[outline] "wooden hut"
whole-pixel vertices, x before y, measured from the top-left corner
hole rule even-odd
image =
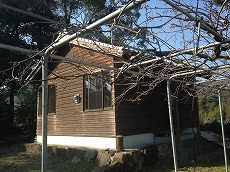
[[[148,143],[151,143],[156,135],[169,132],[169,123],[167,97],[166,88],[166,80],[157,85],[154,90],[142,97],[141,101],[136,101],[132,102],[121,99],[118,104],[115,100],[123,91],[126,87],[125,84],[116,84],[117,80],[114,80],[114,74],[108,70],[96,67],[51,59],[49,63],[48,89],[49,93],[48,106],[48,144],[56,145],[79,146],[104,149],[110,149],[131,148]],[[123,47],[119,47],[82,38],[79,38],[60,48],[55,53],[58,55],[94,63],[115,67],[119,67],[121,58],[130,58],[132,54],[132,50],[127,51]],[[195,98],[195,111],[191,109],[192,98],[188,98],[187,101],[178,99],[174,104],[174,122],[178,138],[183,130],[187,128],[195,127],[199,120],[197,112],[197,101]],[[38,101],[37,128],[37,142],[42,143],[42,136],[41,91],[39,86]],[[29,77],[37,80],[42,76],[37,68],[34,73]],[[129,97],[135,94],[135,89],[133,89],[124,96]],[[119,78],[125,77],[125,73]],[[186,93],[182,92],[181,95]]]

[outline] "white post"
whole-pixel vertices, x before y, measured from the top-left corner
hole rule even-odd
[[[223,86],[219,88],[218,91],[219,105],[220,114],[221,122],[222,136],[223,145],[224,151],[225,164],[226,172],[228,172],[228,168],[227,157],[226,145],[225,141],[225,137],[224,126],[222,108],[221,94],[221,90],[223,87]]]
[[[43,57],[42,74],[42,159],[41,166],[42,172],[46,172],[47,170],[47,127],[48,105],[48,82],[47,84],[48,72],[47,70],[48,66],[48,58]]]
[[[170,123],[171,137],[173,153],[174,165],[175,172],[178,172],[177,155],[175,141],[174,130],[173,117],[172,113],[171,96],[171,90],[170,86],[171,82],[173,79],[174,78],[183,76],[196,74],[205,72],[205,70],[195,70],[197,71],[192,71],[183,73],[175,74],[170,77],[169,78],[167,81],[167,91],[168,103],[169,117]]]
[[[173,154],[174,166],[175,172],[179,171],[178,170],[177,157],[176,148],[175,141],[174,128],[173,119],[172,110],[171,91],[170,84],[171,86],[171,81],[169,78],[167,81],[167,91],[168,103],[169,119],[170,123],[171,137],[172,146]]]

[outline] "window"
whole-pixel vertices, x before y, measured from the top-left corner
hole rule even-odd
[[[103,71],[101,72],[89,75],[88,74],[84,76],[84,110],[89,110],[104,109],[109,108],[112,106],[111,99],[111,95],[112,87],[109,81],[108,72]]]
[[[56,85],[52,84],[53,85],[48,85],[48,114],[55,114],[56,112]],[[38,100],[39,98],[38,107],[38,115],[42,115],[42,87],[39,87],[38,92]]]

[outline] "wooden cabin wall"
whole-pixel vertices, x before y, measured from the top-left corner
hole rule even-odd
[[[127,135],[147,133],[151,133],[158,134],[170,132],[169,124],[168,107],[166,81],[164,81],[154,88],[154,90],[147,95],[142,97],[142,100],[139,102],[133,102],[122,101],[117,105],[116,110],[116,125],[117,135]],[[194,110],[192,110],[192,102],[193,98],[188,96],[186,92],[180,92],[179,96],[178,107],[178,113],[176,110],[176,102],[172,100],[173,104],[173,110],[175,130],[176,128],[178,132],[186,128],[190,128],[196,126],[196,104],[194,104]],[[115,95],[117,96],[124,91],[124,87],[117,85],[115,88]],[[134,89],[128,92],[124,98],[125,99],[130,97],[136,94],[136,90]],[[179,116],[178,122],[179,120],[179,128],[177,122],[177,116],[176,112]],[[187,97],[186,101],[185,101],[184,97]]]
[[[48,135],[91,136],[103,136],[130,135],[146,133],[152,133],[156,134],[169,131],[169,125],[168,108],[166,88],[166,81],[160,83],[155,89],[145,96],[141,97],[142,101],[132,102],[125,101],[117,102],[116,103],[115,109],[106,110],[90,111],[87,112],[83,111],[83,100],[77,105],[74,101],[74,95],[80,94],[81,98],[83,99],[83,74],[102,70],[97,68],[65,62],[57,62],[53,59],[49,64],[53,72],[49,76],[49,84],[56,84],[56,114],[49,114],[48,119]],[[62,56],[64,56],[63,52],[68,52],[65,56],[91,62],[113,66],[113,58],[114,57],[84,48],[74,46],[68,48],[70,50],[60,51]],[[178,101],[180,129],[191,127],[191,121],[193,126],[195,119],[194,114],[191,119],[192,100],[190,97],[187,102],[182,99]],[[125,89],[124,85],[119,85],[115,84],[113,92],[114,91],[116,97],[120,95]],[[41,136],[41,116],[38,116],[37,121],[37,134]],[[136,94],[136,88],[128,92],[125,98],[128,98]],[[176,118],[174,123],[176,124]],[[187,93],[182,93],[182,95]]]
[[[197,120],[197,110],[198,106],[197,102],[197,98],[189,96],[188,95],[186,92],[181,91],[179,95],[178,96],[178,104],[179,116],[180,126],[183,130],[183,128],[187,128],[196,127]]]
[[[52,72],[49,76],[49,84],[56,84],[56,114],[48,114],[48,135],[90,136],[115,136],[115,114],[114,109],[106,110],[91,111],[85,112],[83,110],[83,100],[77,105],[74,101],[74,95],[80,94],[81,98],[83,99],[83,75],[101,69],[97,69],[94,67],[92,67],[65,62],[60,62]],[[102,64],[111,65],[113,57],[106,55],[90,50],[75,46],[65,55],[68,57],[74,58],[87,61],[94,62]],[[41,116],[38,116],[37,123],[37,134],[41,136]],[[52,61],[48,64],[52,65]],[[55,63],[54,59],[53,63]]]
[[[167,103],[167,98],[165,94],[166,87],[165,83],[161,83],[152,91],[147,95],[142,97],[142,100],[137,102],[130,102],[123,100],[117,104],[116,111],[116,123],[117,135],[125,135],[123,136],[129,135],[147,133],[156,133],[169,128],[168,112]],[[115,87],[115,96],[120,95],[124,91],[124,87],[117,85]],[[128,92],[123,99],[129,98],[136,94],[136,90],[134,89]]]

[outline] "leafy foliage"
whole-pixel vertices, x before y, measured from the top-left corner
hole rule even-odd
[[[4,8],[0,8],[1,17],[0,20],[0,42],[5,44],[27,48],[42,49],[46,46],[52,41],[53,37],[52,33],[56,32],[58,30],[54,26],[46,23],[38,19],[33,18],[29,16],[18,13],[14,11],[8,10]],[[0,52],[0,68],[1,80],[3,81],[14,78],[20,74],[22,73],[31,61],[25,60],[29,57],[20,54],[11,52],[1,49]],[[52,19],[58,18],[53,14],[50,6],[44,3],[44,0],[33,1],[21,0],[3,0],[0,2],[26,11],[32,12],[39,15],[45,16]]]
[[[21,14],[17,12],[5,9],[6,8],[0,8],[1,17],[0,20],[0,42],[6,44],[25,48],[42,49],[52,42],[53,37],[53,33],[57,31],[56,25],[51,24],[29,16]],[[8,51],[9,50],[0,49],[0,74],[1,78],[0,82],[1,90],[7,90],[2,92],[3,100],[2,98],[1,108],[5,109],[1,115],[0,113],[0,122],[5,124],[8,130],[12,129],[14,126],[15,113],[14,96],[18,89],[18,84],[20,85],[21,76],[27,74],[27,72],[31,70],[31,66],[37,61],[32,59],[28,56]],[[1,3],[39,15],[44,16],[51,19],[57,19],[58,17],[53,13],[51,5],[45,3],[47,0],[33,0],[29,1],[25,0],[1,0]],[[2,128],[4,133],[5,128]]]
[[[0,105],[1,109],[0,114],[0,125],[2,130],[6,129],[8,124],[8,119],[9,113],[8,111],[9,107],[9,103],[7,102],[7,98],[5,89],[3,88],[1,89],[0,90]]]
[[[33,136],[35,135],[36,127],[36,109],[37,91],[32,86],[28,87],[25,87],[19,91],[17,95],[13,97],[14,105],[13,110],[10,103],[10,87],[5,86],[0,88],[0,105],[1,109],[0,114],[0,125],[1,129],[0,131],[1,135],[7,135],[13,133],[11,132],[15,132],[28,135]],[[13,118],[12,120],[12,114],[10,113],[14,113]]]
[[[220,117],[219,102],[217,92],[216,95],[203,95],[199,96],[199,113],[201,117],[201,120],[203,123],[214,122],[220,121]],[[230,121],[230,97],[229,99],[230,93],[227,91],[222,91],[221,94],[222,107],[224,120],[226,121]]]
[[[17,98],[18,103],[16,106],[15,120],[14,122],[17,128],[18,128],[26,134],[33,136],[36,132],[36,113],[37,91],[31,86],[29,87],[27,87],[22,90],[21,89],[17,95],[18,100]]]

